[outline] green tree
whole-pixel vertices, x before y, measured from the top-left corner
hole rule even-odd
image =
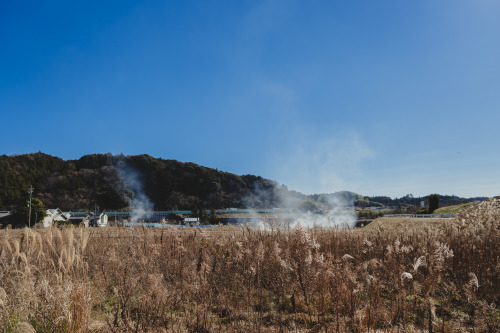
[[[191,212],[193,217],[198,217],[199,219],[200,215],[200,210],[196,204],[191,204],[189,209]]]
[[[219,222],[214,208],[212,208],[209,216],[209,223],[212,225],[214,225],[218,223]]]
[[[439,208],[440,199],[438,194],[432,194],[428,196],[429,208],[429,212],[432,214],[435,210]]]
[[[205,209],[200,209],[199,212],[199,219],[201,224],[206,224],[209,220],[209,216],[206,211]]]
[[[34,226],[36,222],[43,220],[46,215],[46,209],[43,203],[40,199],[36,198],[32,198],[31,203],[31,226]],[[29,202],[24,200],[20,200],[16,208],[15,214],[13,217],[14,222],[18,224],[28,225],[29,219]]]

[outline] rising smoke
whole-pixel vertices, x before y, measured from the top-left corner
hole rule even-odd
[[[132,192],[130,197],[125,198],[128,204],[132,209],[131,222],[135,223],[140,220],[147,218],[151,211],[153,210],[154,206],[150,199],[145,193],[143,183],[141,179],[141,175],[138,171],[127,165],[127,164],[124,160],[120,160],[117,164],[117,168],[121,176],[125,182],[126,187]]]
[[[321,207],[313,205],[317,208],[309,211],[303,203],[310,202],[312,196],[299,195],[295,192],[278,185],[272,190],[263,191],[260,186],[256,186],[251,197],[243,199],[243,202],[254,202],[269,203],[272,196],[275,207],[283,208],[284,214],[277,214],[275,218],[266,220],[254,210],[250,209],[250,213],[252,217],[251,225],[260,229],[267,229],[275,227],[294,228],[298,226],[309,228],[337,228],[354,227],[357,220],[357,214],[354,207],[354,196],[342,193],[324,194],[317,196],[316,204],[321,205]]]
[[[361,136],[355,132],[348,132],[340,133],[333,137],[323,134],[303,132],[299,130],[294,133],[294,139],[287,148],[273,153],[270,159],[270,168],[272,177],[283,183],[291,185],[305,193],[331,193],[333,189],[359,187],[362,174],[362,163],[372,157],[374,153],[364,141]],[[292,191],[277,191],[278,200],[274,207],[284,207],[294,209],[296,217],[289,222],[292,227],[300,222],[304,227],[354,227],[357,220],[357,214],[354,207],[355,196],[342,192],[304,197],[299,197]],[[256,215],[255,225],[262,226],[260,219]],[[258,190],[253,193],[259,197]]]

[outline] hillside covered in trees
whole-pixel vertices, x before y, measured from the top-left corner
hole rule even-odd
[[[297,192],[291,191],[273,181],[251,175],[240,176],[197,165],[193,163],[185,163],[142,155],[131,156],[104,154],[86,155],[77,160],[64,161],[60,158],[40,153],[13,156],[0,155],[0,206],[6,209],[16,205],[18,201],[26,199],[28,186],[32,185],[35,189],[34,196],[42,200],[46,207],[59,207],[65,210],[86,210],[96,204],[103,210],[126,209],[140,192],[146,195],[155,210],[190,209],[194,207],[214,208],[233,207],[277,207],[282,196],[295,197],[299,200],[307,200],[306,196]]]
[[[64,210],[88,210],[96,204],[103,210],[124,210],[134,204],[134,199],[141,198],[149,200],[151,209],[160,210],[204,208],[225,208],[229,207],[258,208],[290,207],[313,211],[327,209],[332,205],[353,204],[360,207],[379,206],[417,205],[427,198],[418,198],[408,195],[399,199],[392,199],[388,197],[365,197],[348,191],[326,194],[304,195],[274,181],[253,175],[237,175],[202,166],[192,163],[186,163],[143,155],[130,156],[106,154],[98,154],[86,155],[77,160],[67,160],[41,153],[12,156],[0,155],[0,208],[6,210],[12,209],[27,199],[27,190],[30,185],[35,188],[34,196],[42,201],[46,207],[58,207]],[[441,205],[447,205],[463,203],[472,200],[450,196],[441,196]]]

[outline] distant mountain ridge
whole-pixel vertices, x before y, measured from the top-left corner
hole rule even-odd
[[[30,154],[8,156],[4,155],[0,156],[0,208],[6,211],[27,198],[27,189],[31,185],[35,188],[34,196],[42,200],[46,207],[58,207],[64,210],[88,210],[96,204],[103,210],[123,210],[141,200],[148,200],[149,208],[157,210],[236,207],[243,208],[295,208],[313,211],[328,209],[333,205],[355,205],[361,207],[367,207],[373,205],[395,206],[403,204],[417,205],[426,198],[414,198],[410,195],[399,199],[392,199],[388,197],[367,197],[348,191],[325,194],[307,195],[291,190],[275,181],[252,175],[238,175],[202,166],[192,163],[152,157],[144,154],[131,156],[106,154],[96,154],[86,155],[76,160],[66,160],[39,152]],[[458,204],[472,200],[450,196],[441,198],[441,203]]]

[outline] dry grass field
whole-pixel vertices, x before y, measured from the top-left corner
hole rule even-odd
[[[423,218],[401,217],[380,217],[363,228],[363,231],[367,231],[380,230],[386,231],[390,230],[397,231],[403,231],[410,227],[413,228],[424,228],[441,229],[445,228],[448,224],[456,222],[456,219],[444,218]]]
[[[460,204],[456,205],[443,207],[439,208],[432,213],[436,214],[455,214],[459,213],[463,211],[469,207],[476,204],[476,202],[470,202],[468,203]]]
[[[47,332],[374,332],[499,332],[500,322],[499,296],[500,252],[500,199],[493,199],[467,209],[455,220],[416,223],[377,221],[363,230],[277,229],[265,231],[248,228],[180,229],[108,228],[94,229],[0,230],[0,326],[2,332],[28,331]]]

